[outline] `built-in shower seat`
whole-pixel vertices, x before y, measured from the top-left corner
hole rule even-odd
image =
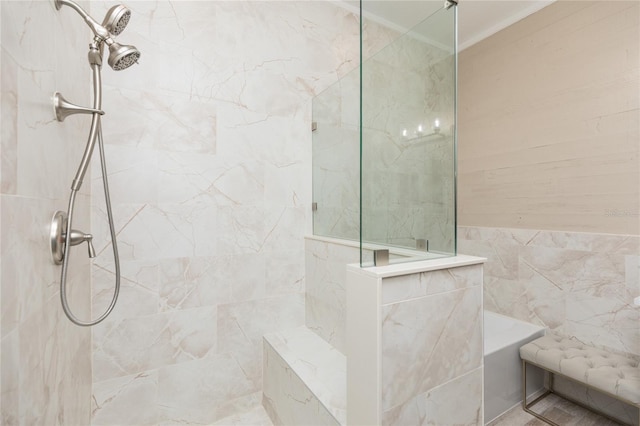
[[[523,410],[552,425],[558,425],[541,414],[534,412],[529,408],[551,393],[554,393],[553,380],[554,376],[561,376],[595,390],[637,408],[640,416],[640,359],[632,355],[617,354],[601,349],[586,345],[574,339],[552,335],[548,335],[539,338],[519,348],[522,361],[523,377],[523,388],[526,389],[526,371],[528,364],[538,367],[549,373],[549,378],[546,392],[527,404],[526,395],[523,389]],[[577,401],[571,401],[593,411],[593,407],[587,407]],[[569,400],[566,395],[560,396]]]
[[[264,356],[263,361],[263,405],[275,425],[316,425],[337,426],[346,425],[346,356],[305,326],[268,334],[263,337]]]

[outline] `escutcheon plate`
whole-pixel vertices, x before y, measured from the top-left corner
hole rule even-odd
[[[64,237],[66,233],[67,213],[63,211],[56,211],[51,221],[50,234],[50,246],[52,259],[55,265],[61,264],[64,256]]]

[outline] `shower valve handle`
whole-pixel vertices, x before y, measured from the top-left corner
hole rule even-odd
[[[92,243],[93,236],[90,234],[86,234],[81,231],[76,230],[72,230],[70,236],[70,245],[73,246],[80,244],[85,241],[87,242],[88,246],[88,254],[90,258],[96,258],[96,253]],[[64,237],[66,240],[66,235]]]
[[[65,246],[67,238],[67,213],[63,211],[56,211],[51,221],[50,234],[50,246],[53,263],[57,265],[62,263],[64,256]],[[78,245],[86,241],[88,245],[88,253],[90,258],[96,258],[96,253],[92,242],[93,236],[77,230],[71,230],[69,237],[69,242],[70,246]]]

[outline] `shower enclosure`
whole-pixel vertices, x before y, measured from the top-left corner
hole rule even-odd
[[[456,70],[457,63],[456,6],[454,2],[361,2],[361,61],[358,73],[348,74],[313,100],[313,184],[314,236],[308,239],[307,326],[346,355],[346,424],[482,424],[482,259],[456,253]],[[389,41],[382,49],[372,49],[369,28],[378,25],[386,28]],[[455,394],[456,404],[445,403]]]
[[[368,52],[366,39],[361,40],[362,65],[316,97],[313,102],[313,235],[356,241],[360,244],[362,266],[371,265],[373,250],[388,250],[392,263],[396,262],[452,256],[456,254],[456,216],[455,193],[456,171],[456,21],[455,8],[451,2],[443,8],[442,3],[426,2],[426,10],[418,11],[411,16],[430,15],[407,31],[391,33],[393,41],[378,52]],[[379,2],[362,2],[362,25],[376,25],[384,12],[383,20],[406,25],[407,18],[393,15],[393,9],[379,9]],[[415,2],[407,2],[403,10],[415,8]]]

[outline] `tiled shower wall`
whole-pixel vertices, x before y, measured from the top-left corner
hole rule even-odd
[[[640,310],[632,304],[633,298],[640,294],[640,237],[636,236],[499,228],[459,227],[459,252],[488,258],[484,270],[484,302],[485,308],[502,314],[549,327],[552,331],[576,337],[585,343],[640,355]]]
[[[91,366],[90,330],[72,325],[63,314],[60,303],[59,284],[60,267],[54,266],[50,259],[48,235],[50,220],[55,210],[66,210],[71,181],[83,151],[88,130],[88,118],[69,117],[63,124],[54,120],[51,95],[57,90],[74,103],[90,104],[90,70],[85,56],[90,39],[85,24],[70,10],[56,11],[51,1],[1,1],[0,6],[0,60],[1,64],[0,155],[0,259],[2,266],[0,275],[1,321],[1,424],[88,424],[90,420]],[[77,316],[86,321],[90,313],[90,270],[85,246],[73,249],[68,284],[69,303]],[[89,232],[89,185],[86,184],[77,200],[74,227]]]
[[[452,265],[447,268],[400,276],[385,277],[381,281],[380,331],[382,410],[381,425],[448,424],[483,425],[483,397],[482,314],[483,310],[482,285],[483,268],[481,259],[476,259],[466,266],[457,266],[453,257]]]
[[[340,244],[315,238],[307,238],[305,242],[306,248],[305,271],[306,275],[305,302],[305,325],[342,353],[346,352],[346,264],[360,262],[360,249],[355,245]]]
[[[355,15],[326,2],[188,2],[131,2],[133,16],[120,41],[136,45],[143,52],[139,65],[106,78],[104,129],[124,280],[119,304],[112,317],[93,329],[93,424],[211,423],[261,403],[262,334],[304,324],[304,235],[310,230],[311,176],[311,98],[357,65],[359,24]],[[94,311],[102,310],[109,298],[113,281],[113,267],[107,245],[96,248],[102,254],[94,271]],[[100,241],[107,240],[99,180],[93,186],[92,226]],[[389,42],[385,32],[367,31],[364,38],[372,50]],[[91,7],[100,16],[110,4],[94,2]]]

